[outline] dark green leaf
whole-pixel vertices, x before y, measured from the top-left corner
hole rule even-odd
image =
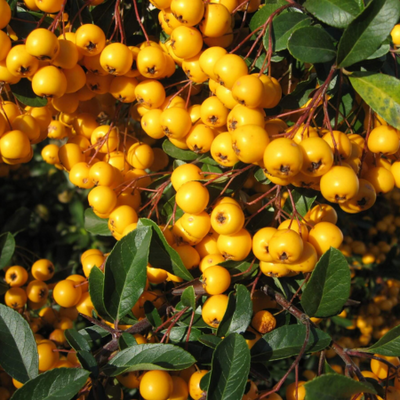
[[[200,383],[200,387],[203,392],[206,392],[208,389],[210,381],[211,373],[211,371],[210,371],[204,375],[201,379]]]
[[[180,149],[174,145],[167,139],[163,141],[162,147],[165,153],[172,157],[174,159],[178,159],[186,161],[192,161],[198,158],[199,156],[194,152],[190,150],[184,150]]]
[[[69,400],[73,398],[85,384],[90,372],[81,369],[71,368],[56,368],[51,370],[47,371],[28,382],[14,393],[11,400]]]
[[[157,327],[156,328],[162,324],[162,321],[158,312],[157,309],[152,302],[148,301],[147,300],[144,304],[144,308],[146,316],[146,317],[153,327]]]
[[[105,306],[110,316],[115,319],[119,320],[129,313],[136,302],[143,292],[146,284],[147,274],[146,268],[148,263],[149,252],[152,235],[152,229],[147,226],[139,226],[134,230],[117,242],[107,259],[105,267],[104,294],[104,298]]]
[[[20,7],[17,7],[16,11],[13,16],[16,18],[26,21],[32,21],[26,23],[12,19],[9,24],[16,34],[20,39],[25,38],[36,28],[36,25],[31,22],[35,22],[38,20],[34,17],[32,12],[27,12]],[[21,79],[28,81],[27,79]]]
[[[105,236],[112,236],[112,234],[108,227],[108,219],[103,219],[99,217],[95,214],[91,208],[89,208],[85,210],[85,221],[84,225],[86,230],[91,233],[96,235]]]
[[[110,32],[112,26],[114,11],[115,1],[106,1],[101,4],[95,7],[91,10],[91,14],[94,24],[100,27],[104,31],[106,35]]]
[[[113,318],[109,315],[107,310],[105,306],[104,297],[104,292],[105,278],[104,273],[97,267],[95,266],[91,269],[88,281],[89,281],[89,291],[91,300],[97,313],[103,318],[110,322],[114,322]]]
[[[170,331],[169,336],[169,340],[171,343],[175,343],[177,344],[186,342],[188,338],[189,328],[188,326],[182,326],[178,327],[173,327]],[[192,327],[190,331],[189,342],[195,342],[201,337],[202,333],[199,329]],[[166,331],[167,330],[165,330],[161,332],[165,335]]]
[[[220,265],[229,270],[230,274],[235,275],[240,273],[247,272],[246,273],[236,278],[232,276],[232,281],[239,280],[239,281],[249,277],[257,270],[259,265],[257,262],[253,262],[254,260],[253,256],[251,256],[246,259],[241,261],[235,261],[231,260],[225,261],[219,264]]]
[[[253,311],[253,303],[252,303],[249,290],[242,284],[235,285],[236,293],[232,292],[229,295],[228,307],[222,320],[218,328],[218,336],[226,336],[232,333],[242,333],[246,331],[250,323]]]
[[[264,184],[266,184],[270,183],[270,181],[266,176],[264,172],[263,168],[260,167],[255,173],[254,176],[258,182],[260,182]]]
[[[325,359],[325,365],[324,363],[325,369],[325,374],[335,374],[336,372],[328,363]]]
[[[337,65],[344,68],[366,59],[375,52],[390,33],[393,26],[397,23],[400,13],[400,2],[397,0],[372,0],[364,10],[349,25],[344,32],[340,40],[338,47]]]
[[[333,321],[336,325],[347,328],[348,327],[353,325],[353,323],[351,320],[337,316],[333,316],[335,317],[331,317],[332,323]]]
[[[110,333],[110,332],[97,325],[93,325],[88,327],[87,327],[78,331],[81,336],[87,341],[89,342],[99,340],[111,334]]]
[[[166,370],[177,371],[188,368],[196,362],[192,355],[179,347],[168,344],[144,344],[128,348],[120,352],[113,358],[109,362],[102,370],[109,376],[114,376],[128,371],[147,370]]]
[[[172,215],[175,205],[175,195],[174,195],[165,203],[161,211],[161,213],[165,218],[168,221]],[[175,216],[175,220],[178,220],[184,213],[182,209],[178,206],[176,204]]]
[[[14,253],[15,249],[15,241],[14,237],[11,233],[7,232],[0,235],[0,269],[2,269],[7,266],[8,266]]]
[[[27,322],[20,314],[9,307],[0,304],[0,364],[7,373],[17,380],[23,383],[38,376],[38,357],[37,346],[32,331]]]
[[[329,317],[337,315],[343,309],[344,305],[349,297],[350,293],[351,280],[349,267],[345,257],[340,251],[331,247],[319,260],[304,291],[301,299],[301,303],[308,316],[324,317]]]
[[[87,351],[83,350],[76,352],[76,354],[78,359],[80,363],[85,370],[90,371],[91,376],[95,378],[97,378],[99,374],[99,368],[97,363],[95,359],[91,353]]]
[[[309,210],[311,209],[313,204],[317,197],[318,196],[313,196],[309,197],[303,193],[304,192],[298,189],[294,189],[292,192],[293,199],[295,206],[296,211],[302,216],[304,217]],[[284,211],[289,212],[287,213],[292,214],[292,205],[289,197],[285,202],[284,209]]]
[[[212,334],[208,334],[206,335],[202,335],[198,340],[206,346],[211,348],[215,348],[223,339],[222,339],[217,336],[211,335]]]
[[[252,31],[253,31],[265,23],[270,15],[279,8],[283,6],[289,4],[284,0],[267,0],[262,8],[254,14],[250,22],[249,26],[251,30]]]
[[[288,49],[292,56],[301,62],[312,63],[312,64],[329,62],[336,57],[336,50],[331,36],[323,29],[319,27],[313,26],[311,27],[303,27],[293,32],[288,41]]]
[[[5,232],[9,232],[15,235],[19,232],[28,228],[31,218],[32,214],[30,210],[25,207],[21,207],[15,211],[13,215],[5,222],[1,229],[1,233]]]
[[[180,277],[185,280],[190,281],[194,279],[190,272],[186,268],[177,252],[168,244],[163,233],[156,223],[148,219],[143,218],[139,220],[138,228],[140,225],[147,226],[151,226],[154,232],[152,236],[150,253],[149,258],[149,262],[153,268],[162,268],[175,275]]]
[[[354,0],[307,0],[304,6],[307,10],[309,12],[315,16],[316,18],[329,25],[338,28],[346,28],[362,10],[359,3]]]
[[[48,103],[46,98],[39,97],[33,92],[32,87],[31,81],[27,79],[21,79],[18,83],[11,86],[12,91],[18,100],[25,105],[35,107],[43,107]]]
[[[262,363],[266,361],[270,361],[288,358],[299,354],[304,342],[306,335],[306,327],[303,325],[285,325],[274,330],[264,335],[261,339],[256,342],[251,351],[253,361]],[[330,345],[331,338],[327,333],[315,328],[311,328],[309,339],[305,352],[307,353],[316,352],[324,349]]]
[[[370,107],[386,121],[391,125],[400,130],[400,80],[394,77],[379,73],[369,73],[355,73],[350,76],[350,81],[355,90]]]
[[[64,332],[66,338],[68,342],[73,349],[77,351],[82,350],[90,351],[90,347],[87,341],[79,332],[74,329],[66,329]]]
[[[181,296],[181,301],[184,307],[191,307],[194,311],[196,308],[196,303],[195,292],[193,286],[190,286],[185,289],[184,290]]]
[[[120,350],[123,350],[132,346],[138,345],[137,344],[137,342],[134,336],[133,335],[123,331],[118,341],[119,346]]]
[[[348,400],[354,395],[360,393],[370,393],[377,394],[371,384],[356,381],[340,374],[327,374],[313,379],[305,384],[304,386],[306,390],[306,400]]]
[[[224,400],[241,399],[243,396],[250,369],[250,362],[251,358],[249,349],[245,339],[240,335],[236,333],[232,333],[218,344],[213,354],[210,380],[207,393],[207,400]]]
[[[391,356],[396,357],[400,356],[400,326],[397,326],[388,332],[377,342],[368,348],[366,349],[361,350],[370,353],[374,353],[386,356]]]
[[[288,40],[291,34],[299,28],[311,25],[312,21],[307,15],[302,13],[296,12],[287,12],[279,15],[273,19],[273,38],[272,42],[274,51],[281,51],[286,49]],[[267,29],[263,39],[264,46],[267,50],[269,46],[269,29]]]

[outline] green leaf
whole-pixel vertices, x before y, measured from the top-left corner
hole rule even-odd
[[[90,347],[86,339],[75,329],[66,329],[64,332],[66,338],[68,342],[73,349],[77,351],[82,350],[90,351]]]
[[[293,325],[284,325],[264,335],[261,339],[256,342],[251,351],[252,357],[252,361],[264,363],[266,361],[270,361],[288,358],[298,355],[304,343],[306,333],[306,329],[305,325],[295,324]],[[332,339],[328,334],[318,329],[311,327],[309,339],[305,352],[308,353],[316,352],[324,349],[329,346]]]
[[[76,354],[78,359],[80,363],[85,370],[90,371],[90,375],[94,378],[97,378],[99,374],[99,368],[97,363],[94,357],[90,352],[83,350],[76,352]]]
[[[13,215],[9,218],[1,228],[1,233],[9,232],[15,235],[19,232],[28,228],[31,218],[32,213],[29,209],[25,207],[21,207],[15,211]]]
[[[259,265],[258,262],[253,262],[253,256],[251,256],[241,261],[235,261],[231,260],[225,261],[219,264],[220,265],[229,270],[230,274],[234,275],[248,271],[244,274],[236,278],[232,276],[232,281],[239,280],[239,281],[249,277],[257,270]],[[250,268],[251,264],[253,266]]]
[[[328,374],[336,374],[336,371],[330,366],[326,360],[325,361],[324,365],[325,373]]]
[[[307,197],[301,189],[295,189],[291,191],[296,210],[300,215],[304,217],[308,211],[312,208],[312,206],[317,197],[317,196]],[[289,197],[285,202],[284,210],[290,214],[292,214],[292,205]]]
[[[236,333],[232,333],[219,343],[215,349],[212,360],[210,381],[208,387],[207,396],[207,400],[224,400],[241,399],[244,393],[248,376],[250,369],[250,363],[251,359],[249,349],[245,339],[240,335]]]
[[[266,176],[264,172],[263,168],[259,167],[261,168],[258,168],[254,175],[255,179],[259,182],[266,184],[270,183],[270,181]]]
[[[15,241],[14,237],[11,233],[7,232],[0,235],[0,269],[2,269],[7,266],[8,266],[14,253],[15,249]]]
[[[38,374],[38,357],[37,346],[31,329],[28,323],[20,314],[9,307],[0,304],[0,364],[7,373],[20,382],[24,383],[31,379],[35,378]]]
[[[315,378],[304,385],[306,392],[306,400],[348,400],[354,395],[360,393],[371,393],[376,394],[376,392],[370,383],[359,382],[342,375],[336,374],[327,374]]]
[[[146,316],[146,317],[153,327],[157,327],[156,328],[162,324],[162,321],[158,312],[157,309],[152,302],[148,301],[147,300],[144,304],[144,309]]]
[[[366,59],[375,52],[390,33],[393,27],[398,21],[400,13],[400,2],[397,0],[372,0],[364,10],[348,25],[341,38],[338,47],[337,65],[344,68]]]
[[[286,49],[287,47],[288,40],[291,34],[299,28],[311,25],[312,21],[307,15],[302,13],[296,12],[286,12],[288,13],[283,13],[274,18],[272,24],[273,28],[272,41],[274,51],[281,51]],[[269,29],[267,29],[263,39],[264,46],[267,50],[269,46]]]
[[[252,31],[253,31],[265,23],[270,15],[279,8],[283,6],[289,4],[284,0],[267,0],[262,8],[254,14],[250,22],[249,26],[251,30]]]
[[[177,371],[188,368],[196,362],[195,358],[189,353],[179,347],[168,344],[144,344],[131,347],[121,351],[113,358],[109,362],[103,369],[103,372],[110,376],[114,376],[128,371],[149,370],[160,370]]]
[[[143,226],[151,226],[154,232],[152,236],[149,259],[149,262],[153,268],[162,268],[175,275],[180,277],[185,280],[190,281],[194,279],[190,272],[186,268],[177,252],[168,244],[163,233],[156,223],[149,219],[141,218],[138,223],[138,227]]]
[[[134,336],[133,335],[123,331],[118,341],[119,346],[120,350],[123,350],[132,346],[138,345],[137,344],[137,342]]]
[[[164,219],[168,221],[171,217],[174,210],[175,204],[175,200],[176,196],[174,195],[165,203],[161,210],[161,214],[166,218]],[[175,221],[182,217],[184,213],[182,209],[178,206],[176,204],[175,217]]]
[[[187,326],[179,326],[181,327],[176,326],[171,329],[169,333],[169,340],[171,343],[175,343],[177,344],[182,343],[186,343],[188,337],[189,331],[189,327]],[[189,340],[187,341],[192,342],[197,342],[202,335],[202,332],[198,329],[193,327],[190,330]],[[161,334],[165,334],[167,330],[163,330]]]
[[[199,341],[200,342],[206,346],[214,349],[223,339],[222,339],[217,336],[216,336],[209,334],[205,334],[207,335],[203,335],[198,339]]]
[[[165,153],[172,157],[173,159],[177,159],[185,161],[192,161],[198,158],[199,156],[194,152],[190,150],[184,150],[180,149],[174,145],[167,139],[163,141],[162,147]]]
[[[181,303],[182,303],[184,307],[191,307],[194,311],[196,308],[196,303],[195,292],[193,286],[189,286],[183,290],[181,297]]]
[[[352,85],[355,90],[370,107],[386,121],[391,125],[400,130],[400,80],[394,77],[379,73],[373,73],[365,72],[363,73],[353,73],[349,78]]]
[[[331,247],[320,259],[312,273],[311,277],[307,285],[302,294],[301,303],[307,315],[311,317],[329,317],[337,315],[341,311],[350,295],[351,280],[349,267],[345,257],[340,251]]]
[[[360,350],[370,353],[374,353],[386,356],[391,356],[396,357],[400,356],[400,326],[397,326],[388,332],[377,342],[368,348]]]
[[[112,236],[112,234],[108,227],[108,219],[103,219],[99,217],[95,214],[91,208],[89,208],[85,210],[84,218],[85,218],[84,226],[87,231],[93,234],[103,236]]]
[[[11,85],[11,89],[13,93],[20,102],[27,106],[38,107],[43,107],[48,103],[46,98],[39,97],[33,92],[32,87],[31,81],[27,79],[22,79],[16,84]]]
[[[14,393],[11,400],[69,400],[73,398],[85,384],[87,379],[89,376],[89,372],[81,369],[73,368],[56,368],[51,370],[47,371],[28,382]]]
[[[228,307],[220,324],[219,325],[217,333],[219,337],[226,336],[232,333],[242,333],[246,331],[250,323],[253,311],[253,303],[252,303],[249,290],[242,284],[235,285],[236,293],[232,292],[229,295]]]
[[[307,0],[304,7],[319,20],[331,26],[338,28],[346,28],[362,10],[359,3],[354,0]]]
[[[97,325],[92,325],[78,331],[79,333],[86,341],[91,342],[98,340],[100,340],[105,337],[111,334],[110,333],[110,332]]]
[[[91,300],[96,311],[102,318],[110,322],[114,322],[113,318],[109,314],[105,306],[104,297],[104,293],[105,277],[103,272],[96,266],[91,269],[88,281],[89,281],[89,291]]]
[[[332,37],[323,29],[319,27],[314,26],[310,27],[305,27],[295,30],[288,40],[288,49],[292,56],[302,62],[315,64],[316,63],[323,63],[328,62],[334,59],[336,55],[336,51]]]
[[[337,316],[333,316],[335,317],[331,317],[332,322],[333,322],[337,325],[346,328],[353,325],[353,321],[352,321],[348,319]]]
[[[104,300],[105,306],[110,316],[117,320],[119,320],[129,313],[136,302],[143,292],[146,284],[147,274],[146,268],[148,263],[150,245],[152,236],[152,228],[145,226],[139,226],[134,230],[117,242],[107,259],[105,267],[104,294]]]

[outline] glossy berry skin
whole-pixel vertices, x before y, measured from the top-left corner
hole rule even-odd
[[[12,287],[12,288],[8,290],[5,294],[5,296],[4,300],[6,305],[10,307],[15,309],[19,309],[24,307],[27,301],[27,296],[25,290],[19,287]]]
[[[245,218],[244,214],[241,208],[235,204],[227,203],[223,203],[216,206],[212,212],[211,217],[211,225],[214,230],[219,234],[229,235],[234,234],[241,230],[244,226]]]
[[[205,187],[199,182],[194,181],[186,183],[179,188],[176,195],[176,203],[184,212],[189,213],[197,214],[203,211],[207,207],[209,200],[209,193],[206,187]]]
[[[214,328],[218,327],[225,313],[228,303],[228,296],[221,294],[209,297],[203,305],[202,310],[202,317],[205,322],[210,326]]]
[[[141,379],[139,388],[141,396],[146,400],[167,400],[171,394],[173,390],[173,382],[171,377],[168,372],[155,370],[156,371],[149,371],[144,374]]]
[[[59,352],[55,352],[56,346],[51,340],[47,340],[38,344],[37,348],[39,357],[39,371],[42,372],[52,369],[59,360]]]
[[[82,293],[81,287],[76,285],[74,281],[68,280],[62,280],[57,283],[53,290],[53,295],[54,299],[60,306],[68,308],[73,306],[77,304],[81,297]]]
[[[60,49],[60,44],[56,36],[52,32],[47,29],[39,28],[32,31],[28,36],[26,40],[26,51],[33,56],[40,60],[45,61],[50,61],[54,59],[58,53]]]
[[[21,266],[15,265],[17,266],[12,266],[8,268],[6,272],[5,279],[6,283],[11,287],[20,287],[24,285],[27,281],[28,279],[28,273],[26,269]]]
[[[200,382],[203,377],[210,371],[207,370],[201,370],[193,373],[190,378],[188,383],[189,387],[189,393],[191,397],[195,400],[199,400],[203,395],[205,393],[201,390],[200,386]]]
[[[300,258],[303,251],[304,246],[303,241],[298,233],[289,229],[284,230],[279,230],[273,235],[269,241],[269,252],[273,261],[282,263],[289,264],[296,262]]]
[[[314,226],[314,228],[310,230],[309,235],[309,242],[313,245],[317,252],[319,256],[320,256],[330,248],[330,247],[339,248],[343,240],[343,235],[340,229],[335,225],[329,222],[320,222]]]
[[[264,334],[269,332],[276,328],[276,320],[274,316],[268,311],[264,310],[261,310],[256,313],[253,317],[251,323],[252,327],[258,331],[259,333]]]
[[[234,234],[230,235],[221,235],[218,237],[217,244],[219,252],[227,259],[231,259],[235,261],[240,261],[246,258],[250,252],[252,247],[252,239],[250,234],[247,230],[243,228],[238,232]]]
[[[217,295],[221,294],[226,291],[229,287],[231,282],[231,276],[228,271],[228,270],[218,265],[214,265],[216,266],[211,266],[204,271],[202,280],[203,282],[203,286],[207,293],[211,295]]]

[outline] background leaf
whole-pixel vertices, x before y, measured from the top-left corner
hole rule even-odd
[[[307,10],[309,12],[315,16],[316,18],[329,25],[338,28],[346,28],[362,10],[359,3],[354,0],[307,0],[304,6]]]
[[[333,40],[329,34],[326,31],[319,27],[311,26],[313,27],[305,27],[295,30],[288,40],[288,47],[289,51],[293,57],[300,61],[313,64],[318,63],[323,63],[328,62],[334,59],[336,55],[336,49],[334,45]]]
[[[400,356],[400,326],[397,326],[388,332],[379,340],[367,349],[361,349],[361,351],[365,351],[369,353],[395,357]]]
[[[105,267],[104,294],[104,302],[109,315],[115,319],[119,320],[129,313],[136,302],[143,292],[146,284],[147,274],[146,266],[147,268],[152,231],[150,227],[140,226],[117,242],[107,259]]]
[[[311,277],[307,285],[302,294],[301,303],[307,315],[311,317],[315,316],[324,318],[336,315],[341,311],[350,295],[350,289],[351,283],[350,270],[346,259],[340,251],[331,247],[320,259],[312,273]]]
[[[308,190],[296,189],[292,191],[292,195],[296,210],[300,215],[304,217],[309,210],[311,209],[313,204],[317,197],[313,194],[316,192],[311,192]],[[290,214],[292,214],[293,210],[291,202],[289,198],[285,201],[284,210]]]
[[[7,232],[0,235],[0,269],[2,269],[7,266],[8,266],[14,253],[15,249],[15,241],[14,237],[11,233]]]
[[[89,281],[89,291],[91,300],[97,313],[103,318],[110,322],[114,322],[113,318],[109,315],[107,310],[105,306],[104,297],[104,290],[105,278],[104,273],[97,267],[95,266],[91,269],[88,281]]]
[[[207,393],[207,400],[224,400],[241,399],[244,393],[245,388],[250,368],[250,352],[244,337],[233,332],[218,344],[213,354],[210,380]]]
[[[121,373],[129,371],[146,370],[164,370],[177,371],[188,368],[196,362],[192,355],[179,347],[168,344],[144,344],[128,348],[120,352],[113,358],[109,362],[103,369],[103,372],[110,376],[115,376]]]
[[[181,297],[181,300],[180,300],[183,306],[187,307],[191,307],[194,311],[196,308],[196,303],[195,292],[193,286],[189,286],[183,290]]]
[[[239,284],[235,285],[236,293],[230,291],[228,306],[223,318],[218,328],[218,336],[226,336],[232,333],[242,333],[246,331],[250,323],[253,311],[253,303],[252,303],[249,290],[243,285]]]
[[[91,208],[89,208],[85,210],[84,218],[85,218],[84,226],[87,231],[93,234],[103,236],[112,236],[112,234],[108,227],[108,219],[103,219],[99,217],[95,214]]]
[[[19,313],[4,305],[0,304],[0,364],[7,373],[17,380],[23,383],[38,376],[38,357],[37,346],[31,329],[28,323]]]
[[[353,73],[349,78],[352,85],[355,90],[370,107],[386,121],[391,125],[400,130],[400,80],[394,77],[378,73],[362,72],[364,73]]]
[[[374,53],[390,33],[393,27],[398,21],[400,13],[400,2],[397,0],[372,0],[363,11],[350,24],[343,33],[338,46],[338,50],[337,63],[338,67],[345,68],[367,58]]]
[[[73,349],[77,351],[82,350],[90,351],[90,347],[86,339],[75,329],[66,329],[64,332],[66,338],[68,342]]]
[[[29,209],[25,207],[21,207],[14,212],[7,220],[1,228],[1,232],[9,232],[15,235],[19,232],[28,228],[31,219],[32,213]]]
[[[18,83],[11,86],[12,91],[16,98],[25,105],[35,107],[44,107],[47,103],[47,99],[38,96],[33,92],[32,87],[31,81],[23,78]],[[33,25],[31,24],[24,24],[27,25]],[[21,23],[18,24],[22,25]]]
[[[177,252],[168,244],[163,233],[156,223],[148,219],[143,218],[139,220],[138,227],[142,225],[145,226],[151,226],[154,232],[151,242],[149,261],[153,268],[162,268],[175,275],[180,277],[185,280],[190,281],[194,279],[190,272],[186,268]]]
[[[286,12],[288,13],[283,13],[274,18],[272,24],[273,28],[272,41],[274,51],[281,51],[287,48],[287,43],[290,36],[294,31],[302,27],[311,25],[312,21],[307,15],[302,13],[296,12]],[[269,29],[267,29],[263,39],[264,46],[267,50],[269,46]]]
[[[315,378],[308,382],[304,385],[307,394],[306,396],[307,400],[348,400],[354,395],[360,393],[376,393],[371,384],[356,381],[340,374],[327,374]]]
[[[34,379],[28,382],[14,393],[11,400],[69,400],[73,398],[84,385],[89,375],[89,372],[81,369],[73,368],[56,368],[45,372]]]
[[[267,0],[265,5],[256,12],[253,16],[250,22],[249,26],[252,31],[254,30],[266,22],[269,16],[275,11],[279,8],[287,4],[288,3],[284,0]]]
[[[306,327],[302,325],[293,324],[295,325],[284,325],[264,335],[261,339],[256,342],[251,351],[252,357],[252,361],[257,362],[262,362],[282,359],[298,355],[303,345],[306,333]],[[318,329],[312,327],[310,331],[309,341],[306,349],[306,353],[319,351],[325,349],[330,343],[332,339],[328,334]]]
[[[200,156],[194,152],[190,150],[184,150],[180,149],[174,145],[167,139],[165,139],[162,145],[164,152],[173,158],[185,161],[192,161],[198,158]]]

